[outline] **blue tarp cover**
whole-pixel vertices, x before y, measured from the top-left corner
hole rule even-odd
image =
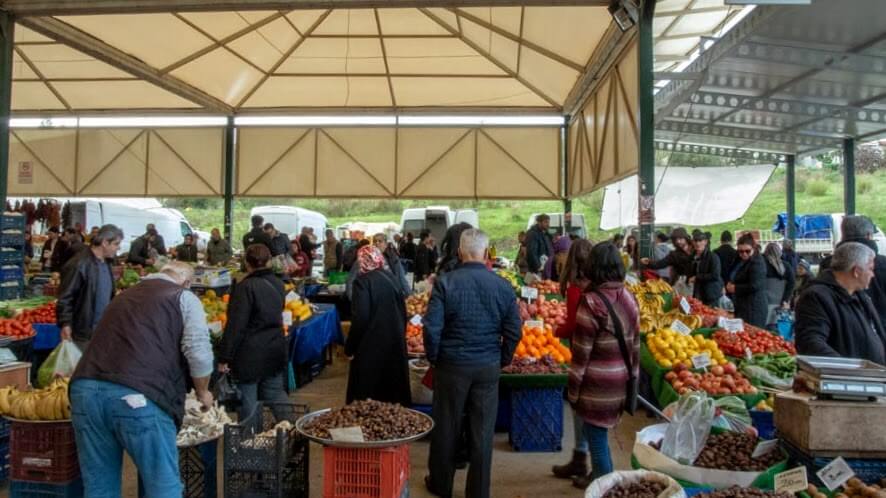
[[[808,215],[795,215],[795,226],[797,238],[806,239],[824,239],[832,237],[832,219],[830,215],[826,214],[812,214]],[[780,213],[772,229],[774,231],[784,234],[786,229],[787,217],[787,213]]]

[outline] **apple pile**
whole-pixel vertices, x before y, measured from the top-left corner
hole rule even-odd
[[[522,321],[541,319],[547,324],[557,327],[564,324],[566,320],[566,303],[556,299],[548,300],[541,293],[534,303],[528,303],[524,300],[519,300],[519,309]]]
[[[678,394],[682,395],[690,391],[703,391],[711,395],[757,394],[757,390],[746,377],[741,374],[733,363],[728,363],[723,366],[712,366],[709,371],[702,374],[692,372],[684,364],[676,364],[672,370],[666,374],[665,378]]]
[[[532,283],[530,286],[538,289],[540,295],[543,294],[560,294],[560,287],[559,283],[551,280],[540,280]]]

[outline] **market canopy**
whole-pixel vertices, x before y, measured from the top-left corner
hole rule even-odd
[[[772,159],[781,154],[803,155],[841,147],[844,139],[873,140],[886,134],[886,12],[881,0],[857,0],[849,3],[826,0],[813,0],[811,5],[787,6],[759,6],[721,38],[712,44],[680,74],[667,74],[659,77],[672,79],[656,96],[656,137],[658,149],[706,153],[751,159],[758,158]]]

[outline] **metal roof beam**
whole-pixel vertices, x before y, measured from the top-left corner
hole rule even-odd
[[[656,125],[656,130],[685,134],[707,136],[714,140],[721,138],[724,139],[745,140],[751,143],[762,141],[779,144],[786,144],[798,146],[808,146],[813,147],[830,145],[836,138],[802,135],[778,131],[771,131],[740,127],[669,121],[662,121]]]
[[[578,113],[594,90],[602,83],[603,77],[616,62],[623,51],[634,39],[637,33],[636,28],[626,32],[622,32],[615,23],[611,22],[601,41],[594,50],[585,69],[567,97],[563,107],[564,113],[571,116]]]
[[[311,9],[380,8],[407,8],[455,7],[536,6],[567,5],[572,6],[609,6],[609,0],[2,0],[0,4],[0,9],[10,11],[17,16],[74,15],[180,12]]]
[[[856,53],[838,52],[777,44],[746,42],[738,46],[732,56],[739,59],[793,65],[824,70],[839,70],[869,74],[874,73],[882,74],[886,73],[886,58]]]
[[[744,160],[749,160],[765,162],[782,162],[787,158],[784,154],[735,148],[681,143],[676,143],[660,140],[656,140],[655,144],[656,150],[670,152],[674,152],[707,155]]]
[[[722,6],[718,6],[699,8],[687,8],[681,9],[656,11],[655,18],[673,17],[685,15],[704,14],[722,12],[726,12],[736,7],[724,5]]]
[[[119,69],[155,85],[180,97],[202,106],[207,110],[228,114],[233,112],[232,106],[168,74],[163,74],[157,69],[132,56],[93,37],[57,19],[46,17],[17,18],[17,22],[26,27]]]

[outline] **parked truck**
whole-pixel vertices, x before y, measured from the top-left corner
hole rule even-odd
[[[477,211],[473,209],[452,210],[447,206],[432,206],[425,208],[409,208],[403,210],[400,226],[404,234],[411,233],[418,239],[420,232],[428,229],[439,245],[442,241],[448,228],[458,223],[465,222],[475,228],[479,228],[479,216]]]
[[[796,235],[795,252],[814,263],[816,263],[825,256],[831,254],[836,246],[842,240],[841,224],[845,215],[841,213],[831,213],[829,214],[820,214],[798,215],[795,221]],[[780,242],[785,239],[787,218],[783,212],[778,217],[776,222],[772,229],[755,231],[760,244],[764,246],[770,242]],[[879,254],[886,254],[886,237],[880,228],[874,225],[873,241],[877,244]]]

